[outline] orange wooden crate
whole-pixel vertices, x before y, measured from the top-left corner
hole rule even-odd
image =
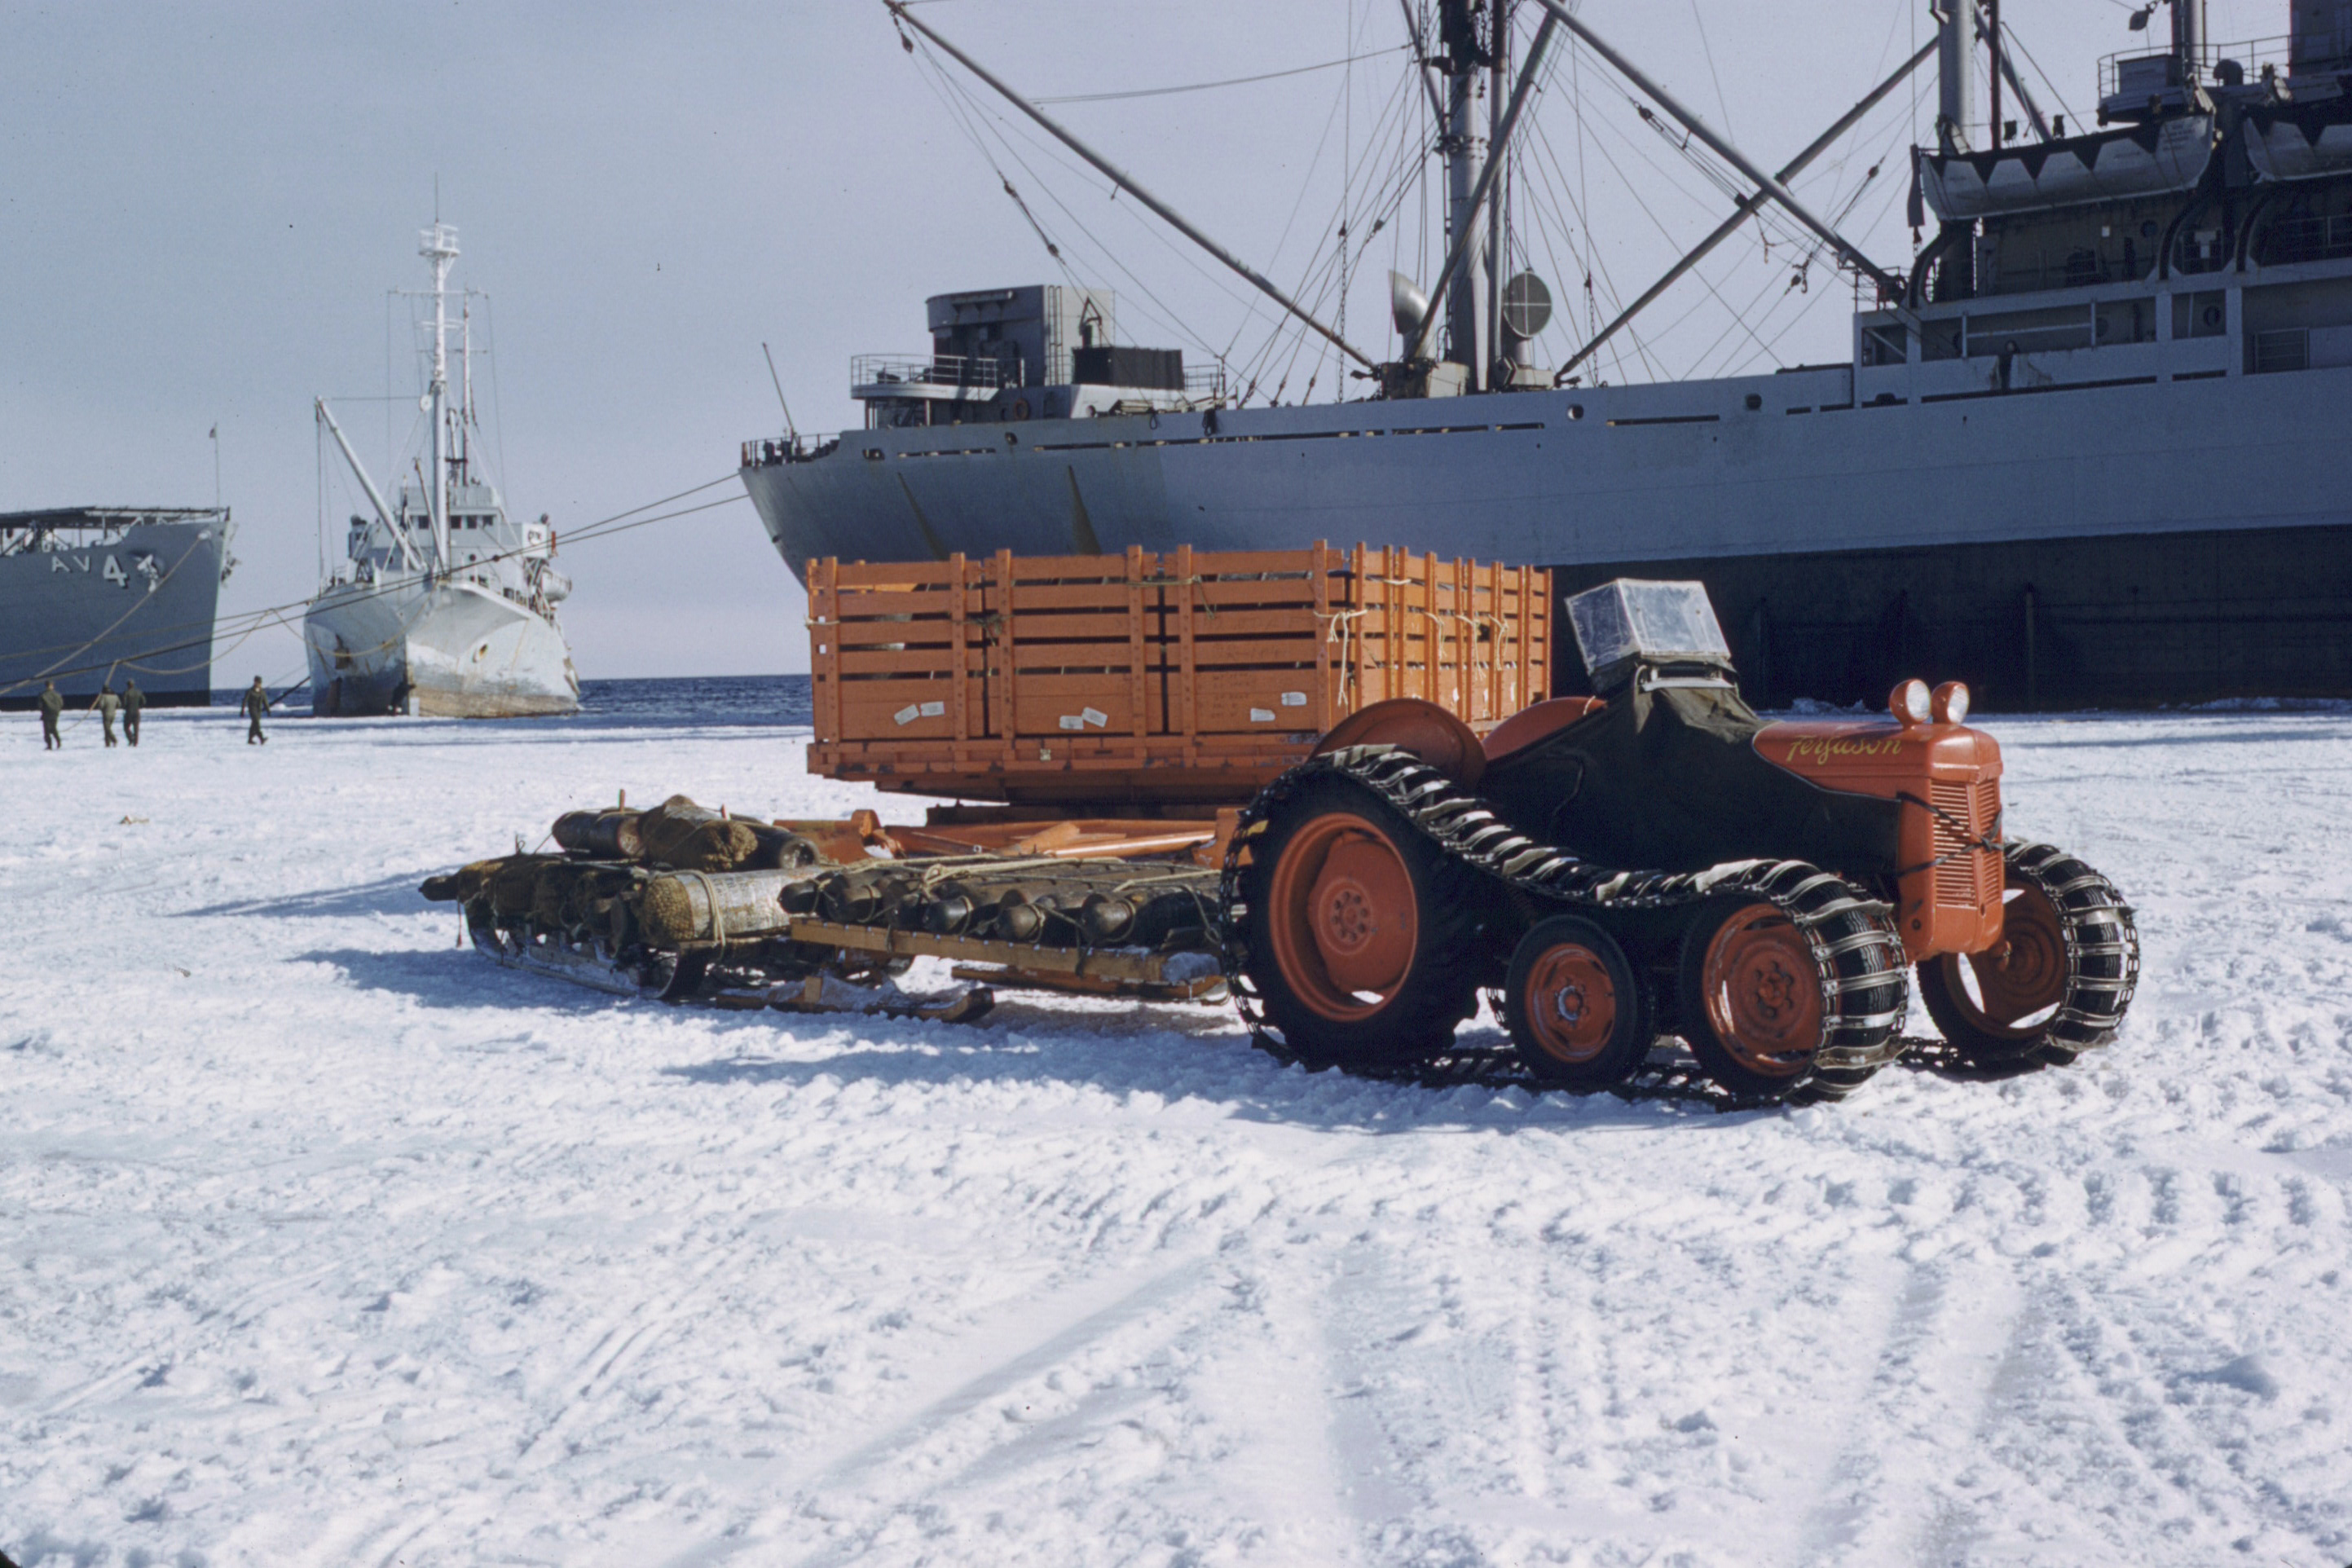
[[[952,558],[920,563],[812,563],[809,571],[815,732],[810,771],[913,794],[1045,805],[1239,803],[1306,755],[1322,733],[1359,708],[1396,696],[1437,701],[1481,731],[1548,694],[1552,608],[1547,573],[1381,549],[1335,551],[1321,542],[1307,550],[1255,552],[1128,552],[1122,556]]]

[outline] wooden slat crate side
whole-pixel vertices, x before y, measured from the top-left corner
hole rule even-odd
[[[893,595],[944,593],[954,587],[960,579],[948,562],[911,563],[836,563],[834,571],[836,589],[846,603],[858,604]]]
[[[1200,730],[1197,707],[1197,595],[1191,591],[1191,579],[1195,570],[1195,555],[1190,545],[1181,545],[1174,557],[1171,584],[1161,590],[1162,604],[1175,607],[1177,652],[1174,686],[1167,689],[1166,701],[1173,710],[1163,710],[1162,729],[1183,742],[1182,759],[1189,763],[1196,754],[1195,746]]]
[[[944,650],[952,645],[955,622],[945,613],[936,616],[890,622],[870,620],[838,622],[827,628],[831,644],[838,649],[874,649],[902,646],[929,647]]]
[[[1307,569],[1307,551],[1293,549],[1258,552],[1195,552],[1193,557],[1195,574],[1212,577],[1232,577],[1267,574],[1302,576]]]
[[[940,682],[922,687],[876,684],[869,689],[852,685],[842,704],[845,723],[854,739],[839,743],[897,745],[915,742],[952,743],[956,739],[952,702],[953,691],[949,683]]]
[[[1131,614],[1124,606],[1115,609],[1083,611],[1074,610],[1048,611],[1024,610],[1022,615],[1022,640],[1024,646],[1038,644],[1082,643],[1091,641],[1125,646],[1129,642],[1133,628]]]
[[[1013,582],[1019,583],[1091,580],[1122,584],[1126,579],[1125,554],[1091,553],[1055,555],[1014,555]]]
[[[1014,733],[1024,736],[1123,734],[1132,739],[1139,715],[1132,702],[1132,687],[1123,673],[1110,676],[1036,674],[1021,676],[1021,726]],[[1141,716],[1148,726],[1150,715],[1147,710]]]
[[[1120,740],[1129,754],[1174,771],[1207,756],[1275,757],[1367,704],[1402,695],[1439,701],[1483,729],[1547,694],[1552,605],[1544,573],[1359,546],[1218,555],[1180,548],[1160,557],[1133,547],[1118,557],[956,559],[937,564],[811,563],[812,640],[819,746],[811,763],[869,741],[898,769],[1037,768],[1039,750]],[[1087,727],[1061,729],[1066,712]]]
[[[956,588],[952,584],[934,586],[902,586],[881,589],[843,589],[837,591],[835,618],[846,622],[897,618],[910,615],[944,616],[949,612]]]
[[[819,742],[839,741],[843,736],[834,632],[837,623],[837,563],[830,558],[812,561],[806,579],[809,590],[812,655],[813,719],[814,739]]]
[[[899,676],[918,678],[931,676],[945,679],[952,673],[956,662],[955,650],[943,643],[938,646],[890,648],[841,648],[832,655],[833,665],[842,679],[854,679]]]
[[[1298,605],[1266,608],[1229,608],[1212,613],[1194,607],[1194,636],[1199,638],[1296,636],[1304,638],[1326,636],[1327,626],[1317,619],[1318,608],[1313,599],[1303,599]]]
[[[1151,699],[1161,688],[1149,668],[1161,631],[1158,612],[1158,589],[1145,587],[1146,581],[1158,576],[1158,557],[1147,555],[1139,546],[1129,546],[1126,553],[1127,583],[1127,616],[1129,626],[1127,729],[1139,744],[1156,729],[1164,730],[1164,712],[1156,725],[1150,711]]]
[[[1013,558],[1009,550],[999,550],[984,563],[970,562],[967,568],[979,595],[980,617],[983,624],[986,653],[987,733],[1001,742],[1003,765],[1014,766],[1013,734],[1018,722],[1012,667],[1017,642],[1017,616],[1010,609],[1009,588],[1013,577]]]
[[[1277,580],[1200,581],[1183,585],[1182,591],[1190,595],[1203,615],[1210,616],[1256,609],[1308,609],[1317,602],[1317,585],[1303,574],[1297,577]]]
[[[965,556],[958,552],[950,559],[951,640],[950,668],[963,678],[952,683],[949,711],[951,731],[961,748],[968,743],[973,732],[975,712],[984,713],[984,696],[974,696],[975,650],[970,637],[967,611],[972,598]]]
[[[1324,705],[1312,668],[1292,672],[1200,670],[1195,679],[1199,723],[1202,735],[1248,733],[1277,734],[1296,731],[1322,731],[1315,717]]]
[[[1049,612],[1118,612],[1125,606],[1129,583],[1122,577],[1101,582],[1015,584],[1011,591],[1012,606],[1025,614]]]

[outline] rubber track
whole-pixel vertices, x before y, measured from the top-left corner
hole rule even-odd
[[[1349,779],[1391,806],[1448,856],[1537,900],[1566,910],[1642,910],[1686,907],[1727,895],[1772,903],[1803,934],[1813,953],[1829,1035],[1811,1068],[1776,1099],[1841,1100],[1871,1074],[1902,1056],[1910,984],[1907,964],[1890,910],[1834,876],[1801,861],[1735,861],[1694,873],[1621,870],[1601,867],[1518,833],[1486,803],[1411,753],[1387,745],[1339,749],[1294,768],[1263,791],[1243,813],[1229,845],[1220,885],[1227,985],[1255,1044],[1287,1062],[1299,1059],[1270,1032],[1246,968],[1248,956],[1240,935],[1247,912],[1241,892],[1241,852],[1265,831],[1265,822],[1309,780],[1334,775]],[[1496,1053],[1442,1053],[1427,1064],[1371,1075],[1433,1084],[1534,1082],[1523,1073],[1505,1073]],[[1693,1090],[1688,1071],[1645,1065],[1618,1090],[1639,1098],[1731,1099],[1733,1105],[1764,1103]],[[1851,913],[1866,928],[1834,945],[1821,933],[1824,923]],[[1848,1009],[1847,992],[1884,1004],[1867,1014]],[[1871,946],[1880,951],[1880,966],[1841,962]]]

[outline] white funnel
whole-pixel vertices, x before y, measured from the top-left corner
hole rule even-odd
[[[1392,270],[1390,275],[1392,320],[1399,333],[1410,342],[1429,313],[1430,304],[1426,295],[1406,277]]]

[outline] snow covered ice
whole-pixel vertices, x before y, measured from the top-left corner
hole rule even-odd
[[[803,775],[802,731],[292,721],[257,749],[226,713],[152,712],[142,749],[41,754],[30,716],[0,728],[11,820],[0,868],[15,957],[0,984],[0,1552],[33,1564],[2341,1564],[2352,1558],[2352,712],[2326,710],[2002,720],[2011,827],[2069,847],[2114,877],[2139,911],[2145,977],[2126,1037],[2076,1067],[1993,1083],[1894,1068],[1841,1107],[1745,1113],[1496,1089],[1428,1090],[1289,1070],[1249,1048],[1229,1010],[1005,998],[980,1027],[720,1013],[625,1003],[499,969],[457,947],[457,916],[416,896],[425,875],[539,837],[562,808],[677,792],[766,816],[839,813],[875,797]]]

